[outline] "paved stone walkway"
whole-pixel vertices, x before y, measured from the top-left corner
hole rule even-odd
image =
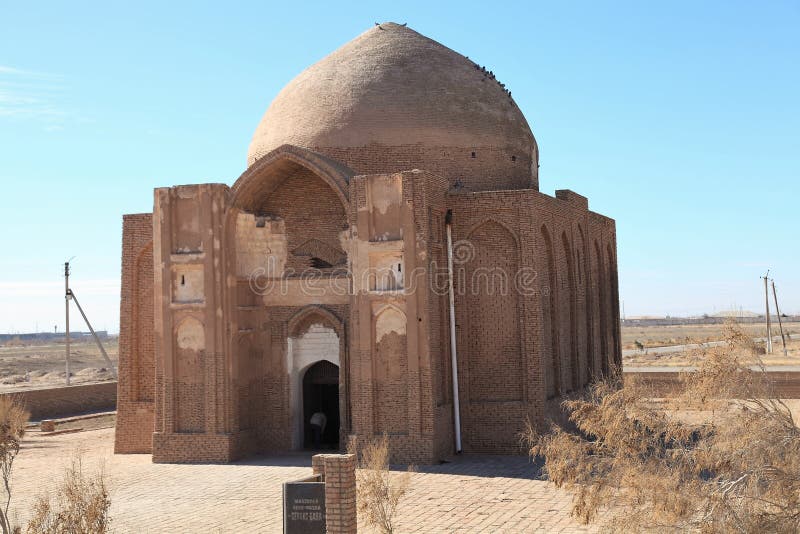
[[[47,437],[35,431],[28,434],[15,464],[13,509],[21,522],[26,520],[34,497],[38,492],[54,487],[75,451],[81,450],[85,469],[90,470],[103,466],[111,487],[113,531],[120,533],[224,533],[281,532],[281,483],[310,474],[310,457],[306,455],[260,457],[230,465],[176,465],[152,464],[149,455],[113,455],[113,428]],[[451,463],[420,468],[413,476],[410,491],[399,510],[398,532],[518,533],[529,532],[592,532],[569,517],[570,495],[534,478],[534,468],[525,457],[464,456]]]

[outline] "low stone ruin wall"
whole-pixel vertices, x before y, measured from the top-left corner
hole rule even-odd
[[[643,381],[643,383],[652,388],[654,396],[661,397],[671,397],[680,385],[680,373],[676,371],[655,371],[651,372],[637,371],[635,372],[624,372],[623,376],[626,381],[636,378]],[[768,375],[775,389],[776,398],[789,399],[800,398],[800,371],[769,371]]]
[[[108,382],[36,389],[21,389],[17,391],[1,393],[1,395],[18,397],[30,412],[32,421],[61,417],[99,411],[111,411],[116,409],[117,381],[108,381]]]

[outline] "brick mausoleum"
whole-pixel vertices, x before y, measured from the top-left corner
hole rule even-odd
[[[232,184],[197,184],[155,189],[153,213],[123,216],[121,323],[116,453],[152,453],[154,462],[226,462],[253,453],[305,449],[311,445],[308,420],[313,412],[324,411],[329,421],[323,440],[330,449],[343,447],[348,436],[369,437],[388,432],[394,462],[433,463],[453,453],[456,445],[454,394],[458,393],[462,444],[464,452],[503,453],[518,451],[518,434],[527,418],[541,423],[557,397],[578,389],[620,363],[615,221],[588,210],[587,198],[563,189],[552,197],[538,191],[538,147],[526,120],[505,87],[477,63],[404,26],[388,23],[372,28],[301,73],[277,95],[258,126],[249,149],[246,171]],[[458,388],[453,385],[449,279],[452,283]],[[453,276],[448,275],[448,256],[452,256]]]

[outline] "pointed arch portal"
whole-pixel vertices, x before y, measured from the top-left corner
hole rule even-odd
[[[289,373],[290,395],[290,410],[292,425],[292,449],[297,450],[310,448],[313,444],[310,422],[311,416],[317,411],[325,414],[327,422],[322,441],[323,447],[337,449],[339,445],[341,422],[346,416],[342,409],[340,389],[341,344],[342,324],[335,316],[325,309],[314,306],[310,306],[297,313],[289,322],[289,332],[287,356],[287,369]]]
[[[302,379],[303,397],[303,448],[308,449],[314,447],[313,434],[310,422],[313,415],[318,412],[325,414],[326,420],[326,425],[321,437],[321,444],[323,448],[338,450],[339,446],[340,413],[339,402],[339,366],[325,360],[321,360],[307,368]]]

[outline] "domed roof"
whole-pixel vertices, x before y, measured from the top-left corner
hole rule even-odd
[[[361,172],[391,172],[416,168],[445,173],[430,161],[432,148],[464,149],[476,159],[475,151],[486,148],[477,157],[501,158],[510,170],[503,168],[498,172],[517,175],[508,184],[500,183],[495,187],[502,189],[528,187],[536,183],[538,156],[535,140],[524,116],[499,82],[469,59],[403,25],[385,23],[370,29],[301,73],[280,92],[266,112],[253,137],[248,154],[248,165],[283,144],[295,145],[325,153]],[[374,146],[403,147],[411,151],[401,169],[377,169],[364,162],[371,156],[361,152],[354,156],[353,149]],[[439,157],[463,158],[463,153],[438,150]],[[459,163],[455,178],[471,171]],[[486,160],[477,173],[490,169],[498,173],[497,165],[487,166]],[[404,157],[383,155],[383,164]],[[490,184],[476,189],[492,188]]]

